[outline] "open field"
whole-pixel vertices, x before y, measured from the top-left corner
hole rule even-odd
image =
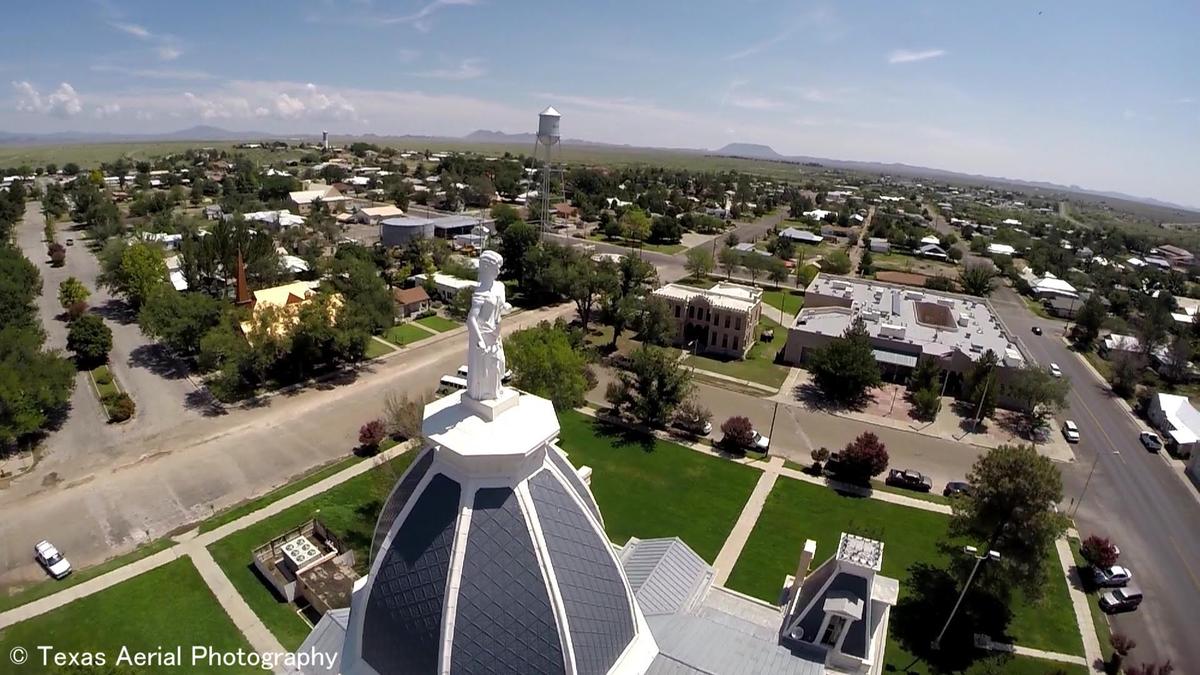
[[[14,675],[53,672],[53,665],[44,668],[35,649],[36,645],[53,645],[56,651],[84,651],[105,653],[108,665],[115,664],[122,646],[133,652],[171,651],[180,646],[183,651],[183,664],[178,666],[163,665],[138,668],[137,673],[262,673],[262,668],[210,667],[190,662],[192,645],[209,646],[214,652],[253,651],[206,585],[189,558],[183,558],[154,569],[96,594],[82,598],[51,612],[14,625],[0,632],[0,650],[4,655],[4,672]],[[32,653],[24,666],[11,665],[6,656],[18,645]]]
[[[437,332],[445,332],[454,329],[464,324],[447,318],[435,315],[415,320],[415,322]]]
[[[294,606],[281,602],[258,575],[252,563],[252,549],[315,516],[340,537],[343,543],[354,550],[359,573],[364,573],[369,563],[369,549],[378,514],[393,486],[416,454],[408,452],[379,467],[374,468],[304,502],[228,536],[209,546],[209,551],[242,597],[285,648],[296,649],[310,632],[310,626],[297,613]]]
[[[571,411],[559,414],[561,429],[560,444],[575,466],[588,465],[594,470],[591,487],[603,515],[607,534],[614,543],[623,544],[632,536],[643,538],[678,536],[710,563],[715,559],[758,479],[759,471],[742,465],[698,453],[673,443],[651,438],[632,438],[579,413]]]
[[[406,324],[399,324],[385,331],[382,337],[386,340],[398,346],[405,346],[430,337],[432,335],[427,331],[414,325]]]
[[[883,574],[901,579],[901,604],[893,611],[892,638],[907,623],[895,614],[903,614],[906,597],[911,599],[915,590],[913,577],[920,562],[942,568],[947,561],[938,544],[947,538],[948,519],[943,515],[879,501],[843,495],[824,487],[781,477],[770,494],[763,511],[728,581],[730,588],[774,602],[786,575],[793,572],[805,539],[816,540],[818,561],[832,556],[842,531],[879,539],[885,543]],[[1016,593],[1011,606],[1012,615],[1006,626],[1000,621],[991,630],[1003,630],[1005,634],[991,634],[995,640],[1080,656],[1084,651],[1067,589],[1051,550],[1047,558],[1047,566],[1054,566],[1053,579],[1041,601],[1033,602]],[[898,666],[902,664],[892,653],[894,645],[889,648],[888,663]],[[941,598],[931,604],[941,608]],[[954,599],[951,591],[946,607]]]

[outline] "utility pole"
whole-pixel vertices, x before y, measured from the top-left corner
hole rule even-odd
[[[973,546],[964,546],[964,552],[975,558],[976,562],[950,614],[941,630],[930,646],[935,650],[939,650],[941,641],[949,627],[969,589],[982,563],[987,559],[997,563],[1000,559],[1000,553],[990,549],[986,554],[978,555],[978,549]]]
[[[779,401],[776,401],[774,407],[768,435],[767,454],[770,452],[770,446],[773,441],[774,435],[774,427],[779,405]]]

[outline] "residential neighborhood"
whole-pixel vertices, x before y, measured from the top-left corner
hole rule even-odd
[[[278,673],[285,675],[440,673],[1119,674],[1189,673],[1200,654],[1192,633],[1200,597],[1200,208],[1043,181],[947,168],[778,153],[765,144],[731,142],[717,150],[588,141],[597,111],[684,128],[698,120],[642,99],[539,93],[510,126],[507,107],[460,94],[447,104],[435,83],[512,83],[476,60],[452,62],[414,74],[430,92],[396,99],[395,111],[423,119],[422,103],[485,126],[467,136],[373,131],[352,103],[314,83],[257,107],[253,82],[237,97],[187,99],[205,124],[180,137],[88,136],[61,129],[0,136],[0,586],[0,674]],[[98,9],[111,29],[156,49],[160,63],[130,68],[98,56],[92,73],[169,82],[191,41],[136,24],[115,5]],[[384,24],[426,40],[447,15],[481,8],[451,1],[391,16],[343,6],[328,32]],[[122,108],[72,109],[70,93],[15,80],[20,113],[105,126]],[[722,111],[753,116],[785,107],[741,78],[715,86]],[[834,95],[782,80],[807,106],[831,110],[863,92],[848,86]],[[798,27],[725,56],[740,73],[798,32]],[[920,141],[986,152],[985,142],[915,126]],[[894,73],[948,56],[898,48],[884,59]],[[837,9],[804,20],[840,40]],[[968,107],[953,92],[919,89],[927,104]],[[398,41],[398,64],[424,63],[431,53]],[[830,125],[816,112],[788,123],[800,134]],[[867,123],[843,123],[876,140],[868,157],[891,157]],[[186,70],[182,79],[203,92],[209,73]],[[899,96],[877,84],[873,94],[900,110]]]

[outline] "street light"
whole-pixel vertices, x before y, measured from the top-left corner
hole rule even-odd
[[[931,645],[933,650],[940,650],[940,643],[949,627],[973,581],[983,561],[999,562],[1000,554],[994,550],[989,550],[985,555],[979,555],[977,547],[968,545],[963,548],[964,552],[974,558],[976,562],[945,624]]]

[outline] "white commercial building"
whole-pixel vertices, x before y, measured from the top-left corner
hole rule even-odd
[[[1148,415],[1153,424],[1164,436],[1164,440],[1177,455],[1185,456],[1190,455],[1200,441],[1200,414],[1186,396],[1159,393],[1150,402]]]

